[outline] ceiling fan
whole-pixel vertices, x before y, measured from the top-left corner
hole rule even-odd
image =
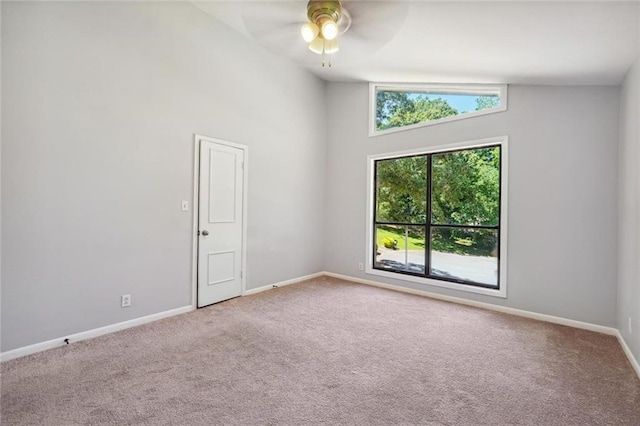
[[[324,55],[330,55],[339,51],[338,36],[344,34],[350,27],[352,22],[351,17],[347,9],[342,7],[341,1],[310,0],[307,5],[307,16],[308,22],[304,23],[301,28],[301,36],[308,45],[309,49],[314,53],[323,55],[323,60],[322,65],[325,66]],[[331,61],[329,60],[329,66],[331,66]]]
[[[251,37],[273,52],[290,57],[297,62],[307,65],[318,64],[318,54],[322,56],[321,66],[332,66],[332,57],[336,57],[336,63],[345,64],[366,58],[393,38],[405,19],[409,5],[406,1],[310,0],[306,2],[300,1],[272,1],[246,2],[243,6],[242,16],[246,28]]]

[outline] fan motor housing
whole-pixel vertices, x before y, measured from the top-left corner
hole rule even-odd
[[[327,19],[329,19],[337,23],[340,19],[342,12],[342,6],[340,0],[329,1],[331,0],[309,0],[307,7],[307,16],[310,22],[316,23],[317,25],[321,25],[321,23]]]

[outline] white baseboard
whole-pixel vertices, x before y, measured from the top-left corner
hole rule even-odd
[[[46,350],[66,345],[65,339],[69,339],[69,343],[73,343],[79,341],[100,336],[140,325],[194,310],[195,306],[186,306],[179,308],[154,314],[99,328],[65,336],[0,353],[0,362],[2,362],[40,352]],[[325,272],[320,272],[296,278],[249,290],[244,292],[243,296],[259,293],[263,291],[296,283],[323,276]]]
[[[417,295],[454,303],[490,310],[547,322],[600,333],[609,335],[616,336],[623,350],[640,379],[640,366],[624,340],[618,329],[570,319],[513,308],[451,296],[443,295],[426,291],[413,289],[395,285],[387,284],[360,278],[328,272],[321,272],[269,285],[246,291],[244,295],[249,295],[258,293],[286,285],[298,283],[310,279],[322,276],[326,276],[366,285]]]
[[[495,311],[524,317],[533,319],[567,326],[601,333],[616,336],[625,354],[629,360],[638,377],[640,378],[640,365],[634,356],[618,329],[564,318],[496,305],[450,296],[442,295],[425,291],[412,289],[349,276],[329,272],[325,272],[326,276],[337,278],[357,283],[423,296],[445,301],[472,306]]]
[[[400,286],[382,283],[370,280],[353,277],[329,272],[324,273],[328,276],[362,284],[418,295],[440,300],[471,306],[519,316],[538,320],[597,332],[616,336],[618,332],[617,328],[603,326],[574,320],[507,307],[456,297],[443,295],[426,291],[407,288]]]
[[[244,292],[243,296],[251,295],[255,294],[275,288],[297,283],[322,276],[326,274],[325,272],[320,272],[308,275],[299,277],[284,281],[248,290]]]
[[[331,277],[353,282],[431,298],[461,304],[509,314],[601,333],[616,336],[623,350],[640,379],[640,365],[633,355],[618,329],[569,319],[512,308],[419,290],[404,287],[330,272],[319,272],[268,285],[245,291],[243,296],[256,294],[261,292],[323,276]],[[24,356],[65,345],[64,339],[68,339],[71,343],[122,330],[194,310],[192,305],[179,308],[79,333],[31,345],[0,353],[0,362]]]
[[[639,378],[640,378],[640,365],[634,356],[623,337],[621,333],[617,329],[617,333],[616,335],[621,346],[623,350]]]
[[[6,361],[57,347],[66,345],[65,339],[69,339],[69,343],[73,343],[137,326],[165,318],[185,313],[193,310],[193,306],[185,306],[183,307],[174,309],[142,317],[98,328],[81,332],[42,342],[0,353],[0,362]]]

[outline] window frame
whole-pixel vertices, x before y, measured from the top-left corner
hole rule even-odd
[[[403,131],[480,116],[490,114],[506,111],[508,107],[507,103],[508,93],[508,85],[484,84],[420,84],[416,83],[408,84],[397,84],[369,83],[369,137],[373,137]],[[376,130],[377,93],[379,90],[388,91],[411,92],[424,92],[426,93],[430,91],[443,92],[443,94],[466,94],[489,95],[497,95],[500,99],[500,106],[496,107],[443,118],[435,120],[382,130]]]
[[[367,159],[367,213],[366,222],[365,273],[371,275],[411,282],[425,285],[445,288],[503,298],[507,298],[507,278],[508,192],[508,136],[495,137],[403,151],[369,155]],[[399,271],[391,271],[374,268],[375,257],[374,253],[375,229],[376,221],[375,190],[375,165],[376,161],[412,156],[443,153],[451,151],[488,147],[500,145],[501,150],[500,173],[500,205],[498,230],[499,234],[498,254],[499,264],[499,280],[497,289],[448,280],[444,278],[434,278],[410,274]]]

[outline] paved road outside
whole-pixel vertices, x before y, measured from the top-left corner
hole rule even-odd
[[[480,256],[464,255],[433,251],[431,256],[431,262],[432,274],[466,280],[486,284],[497,285],[497,258]],[[420,250],[393,250],[385,248],[379,248],[380,255],[377,257],[377,261],[386,264],[394,269],[407,269],[407,261],[409,266],[408,270],[416,272],[423,272],[425,263],[424,255],[424,251]]]

